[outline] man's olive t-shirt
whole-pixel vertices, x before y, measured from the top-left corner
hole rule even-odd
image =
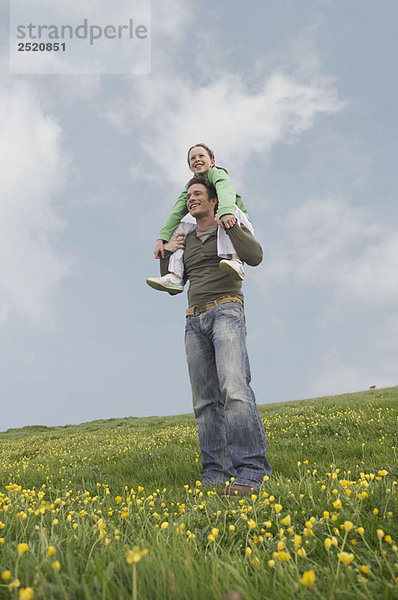
[[[217,254],[217,231],[215,227],[208,237],[202,242],[200,238],[201,233],[194,230],[186,236],[185,243],[184,259],[185,271],[184,278],[189,280],[188,301],[188,307],[201,305],[221,297],[232,295],[243,299],[242,282],[235,279],[230,275],[220,270],[219,266],[220,258]],[[246,227],[236,224],[227,231],[238,254],[245,263],[254,266],[259,264],[262,259],[262,247]],[[161,261],[161,275],[167,274],[169,252],[168,257]]]

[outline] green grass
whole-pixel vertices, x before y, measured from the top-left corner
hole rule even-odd
[[[113,419],[63,427],[32,426],[0,433],[0,575],[0,598],[21,598],[32,596],[26,588],[32,588],[35,599],[155,599],[222,599],[235,590],[235,597],[245,600],[303,598],[398,598],[398,538],[397,463],[398,387],[354,394],[264,406],[259,407],[267,433],[269,458],[274,470],[271,480],[253,498],[222,500],[219,490],[200,490],[201,463],[196,427],[192,416]],[[310,586],[304,585],[303,572],[314,571],[316,581]],[[18,553],[20,543],[28,544],[27,551]],[[126,562],[127,555],[139,562]],[[48,547],[56,549],[49,557]],[[20,586],[10,591],[9,584]],[[348,566],[341,559],[352,560]]]

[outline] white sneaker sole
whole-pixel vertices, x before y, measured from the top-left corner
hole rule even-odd
[[[238,280],[243,281],[244,277],[244,273],[243,275],[236,270],[235,269],[229,262],[230,261],[221,261],[219,264],[219,268],[224,272],[232,276],[234,279]]]
[[[175,295],[183,292],[184,288],[180,286],[174,286],[171,284],[167,284],[167,285],[160,283],[160,282],[150,278],[146,280],[146,282],[150,287],[159,291],[163,291],[171,293],[173,295]]]

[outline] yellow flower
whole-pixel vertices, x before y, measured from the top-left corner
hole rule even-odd
[[[282,509],[282,505],[277,503],[276,502],[273,507],[276,513],[280,513]]]
[[[8,589],[9,587],[9,591],[12,591],[20,586],[20,581],[19,579],[15,579],[9,584]]]
[[[208,537],[208,541],[211,542],[215,542],[215,538],[216,539],[214,535],[213,534],[209,534]]]
[[[52,569],[56,572],[58,572],[60,570],[61,566],[60,562],[58,561],[54,561],[52,564]]]
[[[219,529],[217,528],[212,528],[212,530],[211,530],[213,535],[214,535],[215,538],[217,538],[219,534]]]
[[[324,510],[323,515],[325,519],[329,519],[330,518],[330,514],[329,511],[325,511]]]
[[[28,544],[26,543],[19,543],[17,546],[18,555],[21,555],[25,553],[29,548]]]
[[[314,585],[315,581],[315,573],[313,570],[309,570],[304,572],[301,579],[299,581],[302,585],[306,586],[310,586]]]
[[[291,525],[291,517],[289,513],[287,516],[282,519],[281,520],[281,524],[288,527]]]
[[[344,528],[346,532],[348,532],[352,530],[354,526],[352,522],[350,521],[345,521],[343,527]]]
[[[363,527],[358,527],[356,531],[358,533],[361,535],[363,535],[365,530],[364,529]]]
[[[331,538],[326,538],[324,541],[325,549],[328,550],[331,548],[332,544],[332,542]]]
[[[129,564],[134,564],[138,563],[141,559],[147,555],[149,551],[146,549],[140,551],[138,547],[134,547],[133,549],[129,551],[126,557],[126,562]],[[140,492],[139,488],[138,489]]]
[[[377,537],[381,540],[384,536],[385,534],[383,530],[381,529],[377,529]]]
[[[1,576],[3,581],[8,581],[11,577],[12,575],[10,570],[6,570],[2,572]]]
[[[302,537],[300,535],[296,534],[295,533],[294,540],[294,546],[295,548],[299,548],[301,546],[302,542]]]
[[[256,522],[253,520],[251,519],[247,522],[250,529],[255,529],[257,526]]]
[[[55,526],[59,524],[59,520],[55,518],[54,520],[53,518],[52,525]]]
[[[386,543],[391,544],[392,544],[392,539],[390,535],[386,535],[385,538],[384,537]]]
[[[362,565],[360,569],[362,573],[367,574],[369,574],[371,570],[369,566],[366,565]]]
[[[19,600],[31,600],[34,596],[34,590],[30,587],[26,587],[28,588],[21,588],[19,592]]]
[[[268,560],[268,566],[272,568],[275,567],[275,561],[271,559],[272,560]]]
[[[144,487],[142,486],[138,486],[138,493],[140,493],[144,491]]]
[[[252,549],[250,547],[246,547],[245,553],[247,557],[250,557],[252,553]]]
[[[341,552],[338,555],[339,560],[346,566],[350,564],[354,559],[355,558],[353,553]]]
[[[166,521],[161,524],[161,529],[164,530],[168,529],[169,525],[170,524]]]
[[[342,503],[340,499],[337,499],[337,500],[333,502],[333,507],[336,509],[338,509],[342,507]]]
[[[229,531],[234,532],[236,528],[234,525],[230,525],[229,527]]]
[[[306,550],[303,548],[299,548],[297,552],[297,554],[301,557],[306,557]]]
[[[56,552],[56,548],[53,546],[49,546],[46,551],[48,557],[53,556]]]

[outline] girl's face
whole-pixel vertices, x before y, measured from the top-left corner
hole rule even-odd
[[[196,175],[205,175],[213,167],[215,163],[214,159],[211,159],[206,149],[200,146],[195,146],[190,150],[189,157],[189,166],[191,171]]]

